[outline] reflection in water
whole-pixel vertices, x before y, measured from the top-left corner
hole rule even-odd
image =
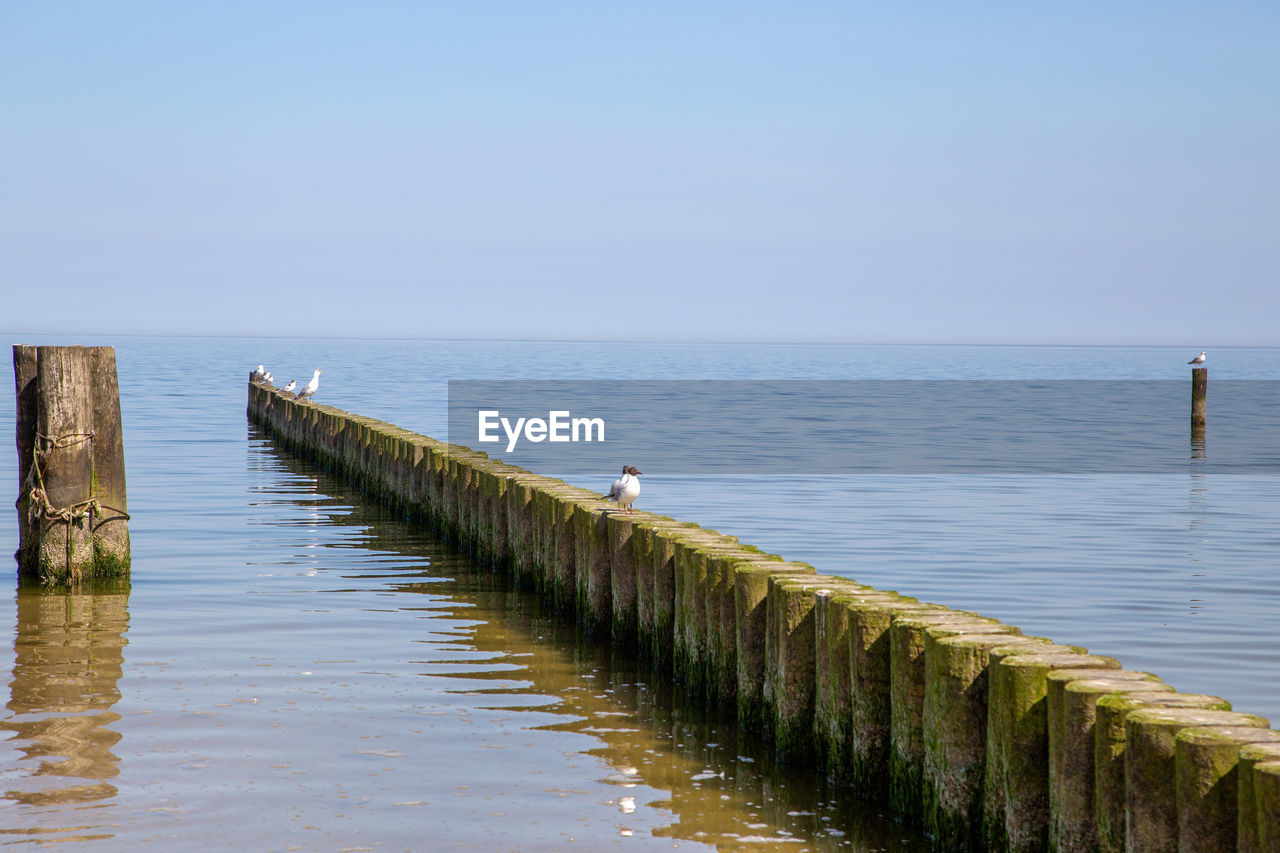
[[[1205,566],[1201,565],[1202,553],[1207,541],[1206,522],[1208,514],[1206,498],[1207,492],[1207,481],[1202,466],[1207,462],[1206,428],[1204,424],[1193,424],[1191,428],[1189,466],[1190,485],[1188,499],[1188,529],[1190,538],[1187,555],[1193,569],[1190,587],[1203,587],[1206,575]],[[1193,614],[1206,608],[1205,599],[1196,591],[1189,600],[1189,609]]]
[[[118,758],[112,751],[122,736],[108,727],[121,717],[110,709],[118,702],[128,623],[128,582],[68,591],[21,585],[16,593],[17,623],[14,645],[15,657],[6,716],[0,720],[0,730],[10,733],[7,744],[21,756],[3,779],[4,799],[35,807],[97,802],[116,795],[116,787],[109,781],[118,775]],[[58,831],[27,828],[22,834]]]
[[[1205,475],[1200,467],[1207,459],[1206,429],[1204,425],[1191,427],[1190,454],[1190,479],[1189,508],[1191,515],[1188,529],[1195,530],[1203,526],[1206,514],[1205,499],[1207,484]]]
[[[739,732],[734,718],[686,701],[668,679],[605,645],[588,640],[531,592],[515,588],[506,576],[475,567],[389,512],[359,496],[350,485],[280,451],[279,460],[293,475],[318,482],[316,490],[295,485],[300,503],[309,504],[316,491],[351,511],[317,514],[328,523],[362,530],[360,546],[377,554],[422,556],[428,553],[432,577],[395,579],[391,587],[399,593],[428,597],[426,606],[406,602],[399,607],[425,612],[444,623],[425,644],[432,649],[429,659],[417,661],[426,675],[444,682],[444,692],[480,703],[473,709],[536,717],[528,729],[594,737],[600,745],[586,752],[603,764],[596,780],[617,793],[592,805],[612,814],[619,837],[642,835],[712,845],[718,850],[765,849],[895,851],[928,849],[928,843],[840,789],[829,786],[807,768],[775,765],[770,746]],[[327,546],[349,551],[353,542],[344,538]]]
[[[928,846],[888,820],[847,792],[832,788],[804,768],[775,765],[769,746],[741,733],[732,719],[685,701],[669,681],[602,645],[587,641],[570,626],[565,626],[533,596],[505,589],[499,577],[480,574],[460,577],[447,585],[460,605],[456,615],[501,614],[477,623],[470,639],[477,650],[521,657],[528,686],[475,690],[490,695],[541,695],[555,698],[553,704],[534,709],[568,718],[541,728],[591,735],[602,743],[588,752],[612,769],[601,780],[617,787],[617,797],[603,806],[617,810],[621,834],[630,835],[627,816],[647,811],[666,815],[652,831],[653,836],[712,844],[719,850],[761,849],[761,844],[795,844],[798,850],[920,850]],[[473,675],[481,683],[495,674],[479,671]],[[434,584],[430,591],[440,594],[442,585]]]
[[[1207,459],[1206,448],[1206,427],[1203,425],[1193,425],[1191,428],[1191,459],[1193,463],[1202,462]]]

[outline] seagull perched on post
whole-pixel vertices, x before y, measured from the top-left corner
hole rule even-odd
[[[296,380],[290,380],[288,384],[282,389],[284,393],[289,393],[293,392],[296,387]]]
[[[1187,363],[1193,365],[1198,365],[1203,364],[1206,360],[1206,354],[1204,350],[1200,354]]]
[[[268,370],[261,379],[270,386],[273,381],[273,375]]]
[[[258,382],[262,380],[265,374],[264,365],[260,364],[257,368],[252,375],[252,381]]]
[[[638,478],[641,474],[634,466],[622,466],[622,476],[614,482],[606,498],[608,500],[614,500],[627,511],[631,512],[633,503],[640,493],[640,484]]]
[[[319,377],[322,371],[320,368],[316,368],[310,380],[303,389],[297,392],[295,396],[296,399],[305,399],[313,396],[318,388],[319,381]]]

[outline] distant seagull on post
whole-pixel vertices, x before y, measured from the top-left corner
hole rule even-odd
[[[319,381],[319,377],[322,371],[320,368],[316,368],[310,380],[304,388],[295,395],[296,399],[304,399],[312,397],[317,392]]]
[[[252,375],[252,381],[257,382],[262,380],[265,374],[264,365],[260,364]]]
[[[1206,354],[1203,350],[1200,354],[1187,363],[1189,364],[1194,365],[1200,365],[1206,362]]]
[[[284,393],[289,393],[293,392],[296,387],[296,380],[290,380],[288,384],[282,389]]]
[[[261,380],[269,385],[273,384],[273,377],[272,373],[268,371],[264,375]]]

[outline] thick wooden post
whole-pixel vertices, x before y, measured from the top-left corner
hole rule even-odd
[[[1192,368],[1192,399],[1191,422],[1192,427],[1204,427],[1206,423],[1207,368],[1203,367]]]
[[[18,505],[20,530],[19,571],[51,583],[93,577],[117,577],[128,574],[130,563],[122,434],[114,353],[110,347],[36,347],[14,346],[20,486]]]

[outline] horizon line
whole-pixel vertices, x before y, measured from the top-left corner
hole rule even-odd
[[[5,336],[20,335],[69,337],[83,334],[101,336],[156,338],[179,338],[183,337],[243,339],[424,341],[442,341],[488,343],[541,343],[554,344],[569,343],[615,345],[649,344],[792,346],[873,346],[896,347],[927,346],[954,347],[1056,347],[1078,349],[1112,348],[1165,349],[1184,347],[1191,349],[1272,349],[1280,347],[1280,343],[1217,344],[1200,342],[1193,346],[1179,343],[1149,344],[1111,343],[1078,344],[1054,342],[987,342],[956,340],[941,341],[919,340],[877,340],[873,341],[727,338],[611,338],[607,340],[584,337],[479,336],[475,335],[441,336],[355,333],[312,334],[204,332],[71,332],[50,330],[18,332],[1,330]]]

